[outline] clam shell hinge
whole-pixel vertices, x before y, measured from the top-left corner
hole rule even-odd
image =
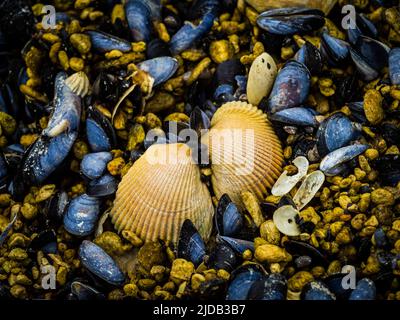
[[[119,232],[128,229],[134,232],[142,239],[146,241],[155,241],[159,239],[176,243],[178,239],[181,226],[186,219],[190,219],[198,230],[203,239],[208,239],[212,228],[212,219],[214,211],[210,194],[206,186],[201,180],[200,168],[192,161],[191,149],[184,144],[154,144],[134,164],[129,171],[123,178],[119,186],[111,213],[112,221]]]
[[[211,180],[214,192],[218,199],[224,194],[228,194],[234,203],[243,208],[241,193],[247,191],[253,192],[261,200],[266,195],[267,189],[271,188],[281,173],[283,157],[281,144],[265,114],[253,105],[242,102],[231,102],[220,107],[214,115],[211,122],[211,129],[202,138],[202,143],[208,146],[210,156],[212,172]]]

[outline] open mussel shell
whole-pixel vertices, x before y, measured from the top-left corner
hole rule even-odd
[[[287,171],[284,171],[274,185],[271,191],[272,195],[277,196],[283,196],[287,194],[294,188],[296,184],[304,178],[308,171],[309,163],[306,157],[301,156],[294,159],[293,164],[298,168],[298,173],[294,175],[289,176]]]
[[[285,205],[277,209],[273,216],[274,225],[275,224],[279,231],[286,235],[291,236],[297,236],[301,234],[301,231],[296,222],[297,221],[296,217],[298,216],[299,212],[293,206],[289,205]]]
[[[257,19],[257,23],[260,28],[265,30],[270,33],[280,35],[291,35],[297,33],[305,33],[319,29],[325,25],[324,13],[317,9],[313,9],[297,7],[292,7],[290,8],[283,8],[273,9],[263,12]]]
[[[253,192],[261,200],[266,194],[267,188],[271,188],[281,172],[283,158],[281,145],[266,116],[262,111],[251,105],[241,102],[232,102],[224,105],[216,111],[211,121],[211,128],[207,134],[202,137],[202,143],[208,146],[211,161],[212,175],[211,180],[213,189],[218,199],[224,194],[228,194],[231,199],[239,208],[243,207],[241,193],[247,191]]]
[[[298,190],[293,198],[293,200],[298,210],[302,209],[311,201],[322,186],[325,180],[325,176],[322,171],[317,170],[306,176],[306,177]]]
[[[186,219],[190,219],[204,240],[208,239],[211,233],[214,210],[209,192],[206,185],[202,183],[200,170],[193,160],[191,148],[183,144],[154,144],[134,164],[122,180],[119,186],[111,213],[113,223],[119,232],[128,229],[134,232],[145,241],[155,241],[159,239],[177,243],[181,227]]]
[[[196,266],[201,264],[206,253],[206,247],[204,242],[201,236],[191,221],[189,219],[184,221],[181,229],[177,247],[178,258],[182,258],[192,262]]]
[[[302,7],[318,9],[322,11],[326,14],[328,14],[334,6],[338,0],[322,0],[324,1],[318,0],[246,0],[247,3],[253,7],[259,12],[262,12],[268,9],[290,7]]]
[[[257,264],[251,263],[242,266],[233,271],[231,275],[231,281],[226,294],[226,300],[246,300],[248,296],[250,290],[254,283],[263,280],[266,274],[265,270],[261,266]]]
[[[124,275],[116,263],[102,248],[91,242],[87,240],[84,240],[79,248],[79,257],[83,266],[89,271],[101,279],[110,284],[118,286],[122,285],[125,281],[125,277]]]

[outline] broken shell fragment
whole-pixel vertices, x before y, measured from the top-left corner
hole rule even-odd
[[[247,86],[247,97],[250,104],[257,106],[264,97],[268,96],[271,90],[275,80],[277,73],[277,68],[276,64],[274,60],[268,53],[264,52],[264,53],[257,57],[252,64],[249,72]]]
[[[290,205],[285,205],[287,206],[283,206],[276,210],[273,216],[273,220],[276,226],[280,232],[286,235],[291,236],[297,236],[301,234],[300,228],[298,226],[296,222],[296,218],[299,212],[294,207]]]
[[[319,170],[307,175],[294,197],[293,200],[299,210],[305,207],[314,197],[323,184],[325,180],[325,176],[322,171]]]
[[[262,111],[251,105],[243,102],[230,102],[219,108],[211,120],[211,128],[207,134],[203,135],[201,143],[208,147],[210,156],[212,173],[211,182],[216,196],[219,200],[223,194],[228,194],[232,201],[243,210],[242,192],[250,191],[261,201],[266,194],[267,189],[272,187],[281,172],[283,157],[281,145],[267,117]]]
[[[166,241],[177,242],[182,224],[187,219],[191,220],[203,239],[207,240],[210,235],[212,227],[212,219],[214,212],[210,194],[205,184],[201,180],[200,170],[192,159],[192,151],[186,144],[154,144],[138,159],[123,178],[119,186],[111,213],[112,221],[118,231],[131,230],[143,240],[148,242],[160,239]]]
[[[70,88],[71,91],[83,98],[84,97],[90,92],[90,84],[89,80],[87,76],[83,71],[78,71],[80,72],[75,73],[69,77],[65,80],[66,85]]]
[[[300,156],[293,160],[293,164],[297,167],[298,171],[296,175],[289,176],[288,171],[284,171],[274,185],[271,191],[272,195],[277,196],[283,196],[289,193],[297,183],[303,179],[306,175],[308,170],[309,163],[306,157]]]

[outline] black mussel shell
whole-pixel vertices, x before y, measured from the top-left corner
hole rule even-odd
[[[324,120],[324,121],[320,126],[317,133],[317,146],[320,157],[324,157],[329,153],[334,151],[342,147],[349,145],[351,141],[355,140],[360,134],[360,130],[356,129],[354,125],[347,116],[340,112],[335,114]]]
[[[390,48],[384,44],[374,39],[364,36],[360,36],[357,41],[355,48],[368,64],[371,67],[375,70],[379,71],[383,68],[388,65],[389,54]]]
[[[184,222],[181,228],[180,234],[177,247],[177,254],[179,258],[182,258],[192,262],[197,266],[203,262],[203,259],[206,253],[206,247],[204,242],[197,230],[191,221],[187,219]]]
[[[75,281],[71,283],[71,293],[76,299],[80,301],[95,300],[104,300],[106,299],[105,295],[89,285],[79,281]]]
[[[35,29],[36,20],[30,7],[26,1],[20,0],[3,0],[0,4],[0,28],[5,35],[10,44],[14,44],[17,48],[21,48],[25,43],[31,39],[32,34]]]
[[[329,263],[325,255],[318,250],[318,249],[311,245],[307,243],[299,241],[294,240],[290,240],[285,243],[285,249],[291,254],[295,256],[308,256],[312,258],[313,262],[313,264],[320,264],[325,265]]]
[[[58,226],[62,224],[64,214],[69,202],[69,198],[67,193],[63,191],[58,191],[54,196],[47,200],[43,211],[45,217],[47,221],[48,219],[48,224],[51,225]]]
[[[227,194],[224,194],[220,199],[218,203],[217,210],[215,217],[217,229],[219,235],[229,236],[233,236],[239,232],[243,225],[243,217],[235,204],[231,200]]]
[[[263,280],[257,281],[252,285],[249,291],[248,296],[248,300],[256,300],[279,301],[286,300],[287,290],[287,282],[285,277],[281,274],[277,273],[274,273],[268,276],[265,276]]]
[[[255,282],[261,281],[265,278],[266,273],[262,266],[254,263],[243,265],[232,272],[231,277],[231,281],[228,288],[226,296],[226,300],[246,300],[248,297],[249,291]]]
[[[352,291],[352,289],[345,286],[342,284],[347,284],[346,280],[349,275],[350,274],[344,273],[337,273],[339,274],[334,274],[324,279],[324,283],[325,283],[332,293],[334,293],[337,299],[340,300],[347,300],[349,297]]]
[[[340,107],[344,105],[345,103],[353,101],[356,101],[359,90],[358,89],[358,80],[356,76],[352,75],[351,76],[347,76],[343,78],[338,79],[338,81],[336,81],[336,90],[334,98],[335,100],[336,105]]]
[[[57,236],[56,232],[52,229],[48,230],[43,231],[36,236],[31,242],[28,249],[30,252],[35,253],[39,251],[39,250],[45,253],[46,254],[52,253],[53,254],[57,253]]]
[[[236,267],[239,262],[235,251],[228,245],[223,243],[219,243],[210,255],[208,260],[206,264],[211,268],[217,269],[223,269],[230,272]]]
[[[382,156],[374,161],[373,163],[376,169],[378,170],[380,179],[384,184],[393,186],[397,184],[400,180],[400,156],[398,155],[391,154]]]
[[[148,43],[146,50],[147,59],[151,59],[164,56],[170,56],[171,54],[169,48],[169,46],[163,41],[157,38],[152,40]]]
[[[384,138],[388,145],[392,145],[397,144],[400,139],[400,128],[399,126],[392,123],[391,123],[386,122],[381,124],[379,129],[382,133],[383,138]]]
[[[302,300],[328,300],[326,301],[336,300],[335,296],[323,282],[319,281],[315,281],[308,283],[303,289],[302,294],[301,296]]]
[[[312,75],[317,75],[321,73],[323,67],[323,63],[321,54],[319,50],[314,45],[307,41],[306,42],[297,53],[295,57],[296,60],[302,63],[308,68]]]
[[[197,134],[199,139],[204,131],[209,129],[211,127],[211,123],[210,120],[206,114],[200,108],[196,106],[190,115],[190,121],[189,125],[192,130],[196,131]]]
[[[87,195],[95,197],[105,197],[113,194],[117,191],[118,184],[117,180],[111,175],[107,174],[97,179],[90,181],[87,186],[87,192],[86,190]]]

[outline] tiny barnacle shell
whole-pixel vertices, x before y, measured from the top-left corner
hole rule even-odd
[[[87,76],[83,71],[78,71],[80,72],[75,73],[66,79],[65,81],[68,87],[76,94],[83,98],[84,97],[89,93],[90,89],[90,84],[89,80]]]
[[[257,57],[252,64],[249,72],[247,86],[247,97],[250,104],[257,106],[264,97],[268,96],[271,90],[277,75],[277,68],[276,64],[274,60],[268,53],[264,52],[264,53]]]
[[[289,205],[285,205],[276,210],[273,216],[274,223],[280,232],[288,236],[297,236],[301,234],[301,232],[296,222],[296,218],[299,213],[293,206]]]
[[[223,194],[228,194],[231,200],[240,208],[244,208],[241,196],[242,192],[248,191],[253,193],[259,200],[263,199],[267,192],[272,186],[282,171],[283,156],[281,144],[265,114],[259,109],[249,104],[242,102],[229,102],[220,107],[214,115],[211,121],[211,129],[202,138],[202,143],[208,147],[210,156],[212,173],[211,181],[214,192],[219,200]]]
[[[207,187],[201,180],[200,170],[192,158],[192,151],[187,145],[179,143],[175,144],[154,144],[138,159],[123,178],[119,185],[114,204],[110,214],[117,231],[131,230],[143,240],[150,242],[160,239],[166,241],[177,243],[182,224],[186,219],[190,219],[205,241],[209,238],[212,227],[212,219],[214,212],[212,201]]]
[[[288,172],[285,170],[276,182],[271,191],[272,195],[277,196],[283,196],[289,193],[298,182],[304,178],[307,173],[309,165],[307,158],[300,156],[293,160],[293,164],[298,168],[298,173],[292,176],[288,176]]]
[[[294,197],[293,200],[299,210],[305,207],[314,197],[323,184],[325,180],[325,176],[322,171],[317,171],[310,173],[312,174],[307,175]]]

